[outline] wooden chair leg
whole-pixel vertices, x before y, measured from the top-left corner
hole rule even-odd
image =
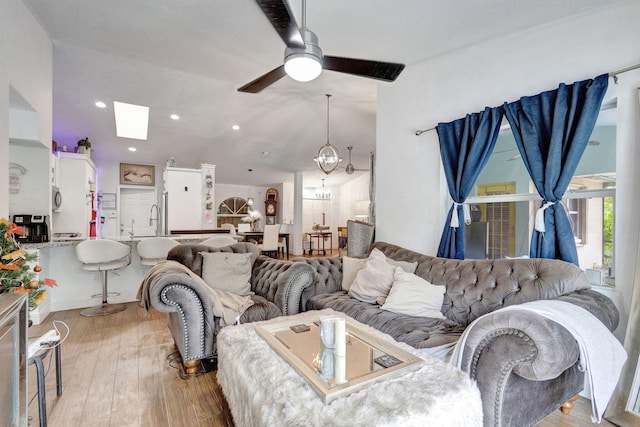
[[[574,402],[580,397],[577,393],[575,396],[574,396],[562,405],[561,406],[561,411],[565,414],[569,415],[574,406]]]
[[[192,376],[196,374],[198,372],[200,365],[200,360],[191,360],[193,361],[189,361],[183,362],[183,364],[185,371],[188,376]]]

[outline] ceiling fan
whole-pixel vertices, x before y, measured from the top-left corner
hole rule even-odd
[[[353,166],[351,159],[351,154],[353,147],[354,146],[348,146],[347,148],[349,152],[349,162],[346,166],[345,168],[345,172],[350,175],[351,174],[352,174],[356,171],[368,171],[368,169],[358,169]]]
[[[287,75],[299,81],[310,81],[317,77],[323,69],[334,71],[391,82],[397,78],[404,68],[404,64],[323,55],[316,34],[306,27],[306,0],[302,0],[302,26],[298,27],[290,8],[287,0],[255,0],[269,21],[286,45],[284,57],[284,64],[261,76],[238,89],[239,92],[257,93]]]

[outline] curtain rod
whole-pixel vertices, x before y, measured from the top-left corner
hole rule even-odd
[[[619,83],[618,82],[618,75],[630,71],[640,68],[640,64],[636,64],[625,68],[614,71],[608,73],[609,77],[613,78],[615,84]],[[421,130],[416,130],[415,133],[416,136],[419,136],[423,134],[431,131],[436,130],[437,126],[434,126],[429,128]]]
[[[634,70],[640,68],[640,64],[636,64],[622,69],[611,72],[609,72],[609,77],[613,78],[615,84],[619,83],[618,82],[618,74],[622,74],[626,72]]]

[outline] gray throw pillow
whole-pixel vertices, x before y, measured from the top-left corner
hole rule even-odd
[[[251,293],[250,283],[251,273],[251,253],[211,252],[199,252],[203,256],[202,277],[206,284],[212,288],[229,292],[240,295],[247,295]]]

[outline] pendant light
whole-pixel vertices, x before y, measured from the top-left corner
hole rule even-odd
[[[350,175],[354,173],[355,169],[351,161],[351,152],[353,148],[352,146],[348,146],[347,148],[349,151],[349,162],[346,167],[345,172]]]
[[[325,188],[325,181],[326,180],[322,179],[322,186],[316,190],[316,198],[319,199],[330,199],[331,197],[331,192]]]
[[[322,146],[318,152],[316,159],[318,166],[325,174],[329,174],[336,169],[340,160],[338,150],[330,144],[329,139],[329,100],[331,96],[330,94],[326,94],[327,100],[327,140],[326,144]]]

